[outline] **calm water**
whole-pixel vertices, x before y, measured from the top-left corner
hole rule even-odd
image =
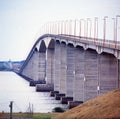
[[[54,97],[50,97],[48,92],[37,92],[35,91],[35,87],[30,87],[28,82],[14,73],[12,72],[0,72],[0,112],[5,111],[5,112],[9,112],[10,108],[9,107],[10,101],[13,101],[13,111],[16,112],[26,112],[29,106],[29,102],[32,106],[33,103],[33,106],[34,112],[51,112],[54,107],[58,107],[58,106],[66,109],[67,107],[67,105],[63,105],[59,103],[61,102],[55,100]]]

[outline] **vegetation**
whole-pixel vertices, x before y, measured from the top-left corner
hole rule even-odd
[[[59,114],[57,113],[34,113],[33,116],[30,115],[26,113],[13,113],[13,117],[15,118],[19,118],[17,117],[22,118],[29,118],[33,117],[33,119],[50,119]],[[9,118],[9,113],[0,113],[0,119],[7,118]]]
[[[60,107],[55,107],[53,110],[53,112],[64,112],[64,109]]]

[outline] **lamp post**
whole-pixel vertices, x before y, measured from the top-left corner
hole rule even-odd
[[[108,17],[109,16],[105,16],[103,20],[104,20],[103,29],[103,47],[106,39],[106,20]]]
[[[69,34],[68,31],[68,20],[65,20],[64,23],[64,31],[65,33],[63,34]]]
[[[82,25],[82,20],[84,23],[84,37],[85,35],[85,20],[84,19],[80,19],[80,31],[79,36],[81,37]]]
[[[116,31],[115,25],[116,21],[115,23],[115,18],[112,18],[113,22],[113,40],[116,48],[116,44],[115,39],[116,39],[115,34],[115,29]]]
[[[120,15],[117,15],[116,18],[116,23],[115,36],[115,49],[117,44],[118,38],[118,19],[120,16]]]
[[[96,38],[98,38],[98,17],[95,17],[94,20],[94,43],[96,43]]]
[[[74,36],[76,36],[76,22],[77,20],[75,18],[74,25]]]
[[[69,20],[69,33],[67,34],[72,35],[72,20]]]
[[[91,37],[91,34],[92,22],[90,18],[87,18],[87,26],[86,37]]]
[[[59,29],[59,21],[57,21],[57,34],[59,35],[60,30]]]
[[[61,21],[61,34],[63,34],[63,21]]]
[[[55,22],[56,28],[56,35],[60,34],[59,33],[59,22],[57,21]]]

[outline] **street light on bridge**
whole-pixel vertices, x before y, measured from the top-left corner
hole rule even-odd
[[[86,31],[87,29],[86,33],[86,37],[91,37],[91,34],[92,22],[90,18],[87,18],[87,24],[86,28],[87,26]],[[89,30],[88,31],[88,29],[89,29]]]
[[[81,37],[82,25],[82,20],[84,23],[84,37],[85,35],[85,20],[84,19],[80,19],[80,31],[79,36]]]
[[[109,16],[105,16],[103,20],[104,20],[103,29],[103,47],[106,39],[106,20],[108,17]]]
[[[116,18],[116,24],[115,37],[115,49],[117,44],[118,38],[118,18],[120,18],[120,15],[117,15]]]
[[[76,22],[77,20],[75,18],[74,25],[74,36],[76,36]]]
[[[71,35],[72,35],[72,20],[69,20],[68,23],[68,34]]]
[[[96,42],[96,38],[98,38],[98,17],[95,17],[94,20],[94,44]]]
[[[116,36],[115,32],[116,28],[115,23],[116,25],[115,18],[112,18],[113,22],[113,40],[115,44],[115,48],[116,46],[116,39],[115,34]]]

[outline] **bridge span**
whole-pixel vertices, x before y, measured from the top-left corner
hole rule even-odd
[[[62,104],[63,103],[68,103],[68,101],[72,101],[78,103],[86,101],[104,93],[120,87],[120,44],[119,42],[107,41],[103,42],[103,40],[99,39],[94,39],[87,37],[82,37],[70,35],[61,34],[57,35],[51,34],[45,34],[40,37],[35,43],[32,48],[28,56],[19,73],[24,77],[28,79],[31,83],[31,85],[36,85],[36,90],[39,91],[52,91],[53,95],[55,95],[56,99],[61,99]]]

